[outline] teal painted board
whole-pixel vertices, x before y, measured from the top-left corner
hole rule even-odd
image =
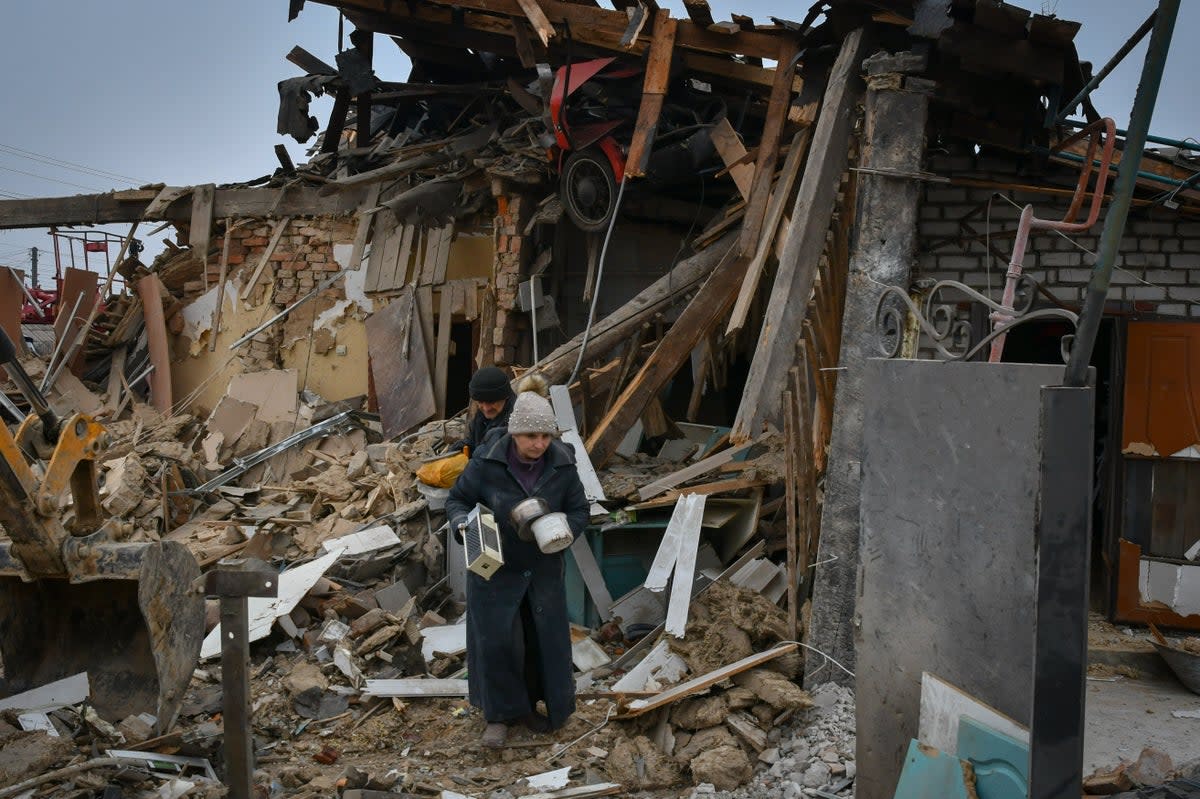
[[[964,764],[956,757],[922,745],[914,739],[910,742],[894,797],[900,799],[974,799],[966,787],[964,777]]]
[[[976,720],[963,715],[959,723],[957,750],[958,757],[971,763],[976,774],[976,791],[980,799],[1027,799],[1029,752],[1028,745],[1006,734],[999,732]]]

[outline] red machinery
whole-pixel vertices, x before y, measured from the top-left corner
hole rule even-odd
[[[617,191],[625,176],[625,160],[642,96],[642,69],[609,57],[567,64],[557,69],[550,96],[549,121],[556,145],[560,182],[560,192],[565,212],[578,227],[589,232],[606,229],[615,210]],[[656,136],[646,172],[647,182],[660,190],[682,182],[691,185],[716,154],[708,134],[710,126],[726,114],[724,104],[710,94],[694,92],[681,84],[661,112]]]
[[[55,268],[53,289],[34,286],[25,288],[25,301],[22,307],[22,324],[54,324],[61,310],[59,300],[62,294],[64,283],[64,260],[66,267],[98,272],[103,276],[107,276],[113,268],[110,255],[112,244],[119,249],[124,237],[103,231],[88,231],[81,234],[64,232],[51,228],[54,252]],[[142,246],[136,240],[132,244],[130,253],[135,256]]]

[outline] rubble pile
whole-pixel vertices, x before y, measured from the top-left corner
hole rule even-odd
[[[710,541],[701,542],[696,586],[683,636],[661,635],[645,623],[661,611],[630,610],[592,628],[575,627],[576,652],[589,651],[579,665],[579,708],[566,727],[549,736],[517,732],[498,754],[480,745],[481,718],[465,700],[464,604],[450,586],[442,491],[419,483],[417,470],[465,432],[462,418],[433,422],[395,441],[382,441],[378,421],[347,403],[327,404],[305,391],[283,421],[264,421],[278,397],[252,400],[232,387],[214,409],[165,415],[136,400],[117,418],[104,409],[102,385],[80,382],[106,420],[107,446],[96,458],[100,503],[128,541],[181,541],[205,571],[253,557],[281,571],[280,592],[290,576],[302,576],[251,648],[251,733],[257,762],[256,789],[271,797],[351,790],[510,796],[538,793],[525,779],[558,768],[587,783],[616,784],[629,790],[672,791],[706,783],[731,791],[767,769],[783,744],[781,736],[813,703],[797,683],[803,663],[795,648],[639,715],[629,705],[778,646],[789,639],[787,613],[753,587],[757,567],[777,576],[760,543],[731,575]],[[220,602],[209,598],[206,607],[206,642],[174,727],[154,735],[152,715],[104,722],[85,699],[37,710],[42,726],[13,718],[0,747],[0,757],[25,758],[48,776],[114,749],[190,759],[185,770],[170,775],[121,763],[68,772],[44,784],[40,794],[54,797],[118,782],[135,791],[215,793],[199,765],[223,769],[222,677],[216,633]],[[638,519],[638,489],[700,458],[702,448],[692,445],[684,454],[618,456],[599,476],[605,486],[628,485],[608,500],[619,510],[592,522],[601,528]],[[777,479],[779,437],[768,436],[737,463],[739,476],[753,481]],[[459,696],[391,695],[388,680],[459,680]],[[635,673],[642,655],[670,660],[672,668]],[[297,443],[295,437],[341,414],[344,421]],[[675,501],[661,501],[648,510],[670,515]],[[23,400],[10,384],[10,399]],[[30,372],[45,367],[28,360]]]

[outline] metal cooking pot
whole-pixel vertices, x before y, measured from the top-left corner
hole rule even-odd
[[[561,512],[556,512],[547,514],[532,522],[530,526],[538,546],[541,551],[546,554],[552,554],[560,551],[570,546],[574,540],[565,514]]]
[[[518,537],[522,540],[528,542],[534,541],[535,537],[531,527],[531,523],[551,512],[548,503],[540,497],[530,497],[516,504],[510,512],[510,521],[517,532]]]

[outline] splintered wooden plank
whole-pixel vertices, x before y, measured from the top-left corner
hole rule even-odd
[[[398,288],[402,287],[406,282],[410,282],[408,273],[411,261],[416,230],[412,224],[404,225],[397,259],[393,287]]]
[[[206,184],[195,187],[193,194],[193,201],[191,218],[189,230],[189,244],[193,251],[202,262],[202,271],[204,283],[207,289],[208,283],[207,267],[214,207],[215,191],[215,184]]]
[[[697,343],[719,323],[731,306],[743,277],[746,261],[734,258],[731,249],[685,308],[639,371],[592,433],[587,445],[595,467],[603,469],[628,431],[639,418],[662,388],[689,358]]]
[[[680,541],[666,618],[664,626],[667,633],[677,638],[684,638],[692,593],[692,589],[706,497],[698,494],[688,494],[680,497],[680,504],[685,506],[685,525]]]
[[[798,649],[797,643],[787,643],[747,657],[721,668],[700,676],[681,684],[650,698],[634,700],[625,710],[618,713],[619,718],[635,717],[703,691],[721,681]]]
[[[407,698],[430,697],[457,697],[466,696],[468,691],[467,680],[462,679],[408,678],[398,679],[366,679],[364,690],[364,696]]]
[[[714,23],[714,19],[709,5],[708,0],[684,0],[684,5],[689,17],[691,21],[700,26],[706,28]]]
[[[446,384],[448,369],[450,334],[452,319],[453,298],[455,287],[450,284],[442,284],[440,291],[440,298],[437,322],[437,340],[434,364],[434,395],[439,418],[446,418]]]
[[[718,153],[727,167],[729,173],[744,200],[749,198],[755,169],[754,165],[744,162],[747,152],[746,148],[726,117],[722,117],[720,121],[710,129],[709,134]]]
[[[789,38],[781,42],[775,76],[759,146],[759,153],[754,172],[754,178],[747,204],[747,208],[738,244],[739,254],[746,257],[752,257],[757,248],[778,156],[779,143],[791,100],[794,64],[794,59],[798,52],[798,42]]]
[[[436,286],[445,283],[447,274],[449,257],[454,234],[454,224],[451,222],[437,231],[437,248],[432,257],[432,281]]]
[[[405,283],[407,264],[403,259],[403,254],[405,239],[411,236],[409,225],[392,227],[384,244],[383,256],[380,268],[378,290],[387,291],[401,288]]]
[[[427,285],[417,286],[415,303],[419,321],[426,343],[426,359],[428,374],[432,375],[434,371],[434,351],[435,333],[432,288]]]
[[[364,290],[370,292],[382,290],[381,286],[385,284],[385,278],[388,274],[389,270],[385,260],[385,254],[393,232],[397,224],[392,214],[388,213],[379,218],[375,226],[373,239],[367,267]]]
[[[385,439],[390,439],[431,418],[437,408],[430,376],[424,329],[413,316],[414,305],[411,287],[365,321],[371,375],[374,382]],[[410,345],[406,348],[401,345],[405,336]]]
[[[637,657],[654,645],[656,641],[664,630],[664,624],[659,624],[650,632],[633,645],[612,664],[613,670],[628,669]],[[729,579],[749,563],[763,554],[765,543],[760,539],[736,560],[724,569],[715,582]],[[693,598],[701,595],[714,583],[705,583],[702,587],[695,591]]]
[[[765,420],[777,417],[788,371],[795,358],[795,343],[800,336],[820,257],[832,219],[839,179],[848,164],[850,136],[856,107],[863,94],[863,85],[859,74],[866,47],[862,30],[858,29],[847,36],[832,70],[788,227],[783,257],[780,261],[732,433],[733,441],[743,441],[757,434]]]
[[[174,202],[191,191],[191,187],[184,187],[164,186],[145,209],[142,216],[147,219],[153,219],[162,213]]]
[[[566,385],[555,385],[550,387],[551,400],[561,434],[562,441],[572,447],[575,453],[579,475],[589,502],[601,502],[607,499],[600,481],[592,465],[586,449],[578,431],[569,389]]]
[[[518,0],[519,5],[540,39],[543,46],[548,48],[550,39],[554,38],[557,33],[536,0]]]
[[[373,184],[368,191],[367,196],[359,210],[359,221],[352,247],[350,260],[346,268],[352,270],[357,270],[361,268],[361,262],[365,248],[376,214],[371,212],[378,204],[380,189],[379,184]]]
[[[725,337],[731,337],[744,327],[752,301],[755,297],[760,279],[768,257],[773,249],[773,245],[789,197],[811,138],[811,129],[805,128],[795,134],[779,180],[772,193],[766,216],[754,257],[747,269],[741,288],[726,328]]]
[[[679,558],[682,544],[691,528],[700,528],[703,514],[703,501],[697,506],[695,495],[686,495],[679,498],[665,531],[657,552],[643,584],[649,590],[658,592],[664,590]]]
[[[643,94],[626,164],[625,176],[643,176],[650,152],[652,148],[668,83],[677,30],[677,21],[672,18],[668,9],[659,9],[655,15],[651,46],[643,86]]]
[[[727,463],[750,447],[752,443],[745,443],[715,454],[646,485],[639,490],[639,498],[645,501],[686,481],[707,473]]]

